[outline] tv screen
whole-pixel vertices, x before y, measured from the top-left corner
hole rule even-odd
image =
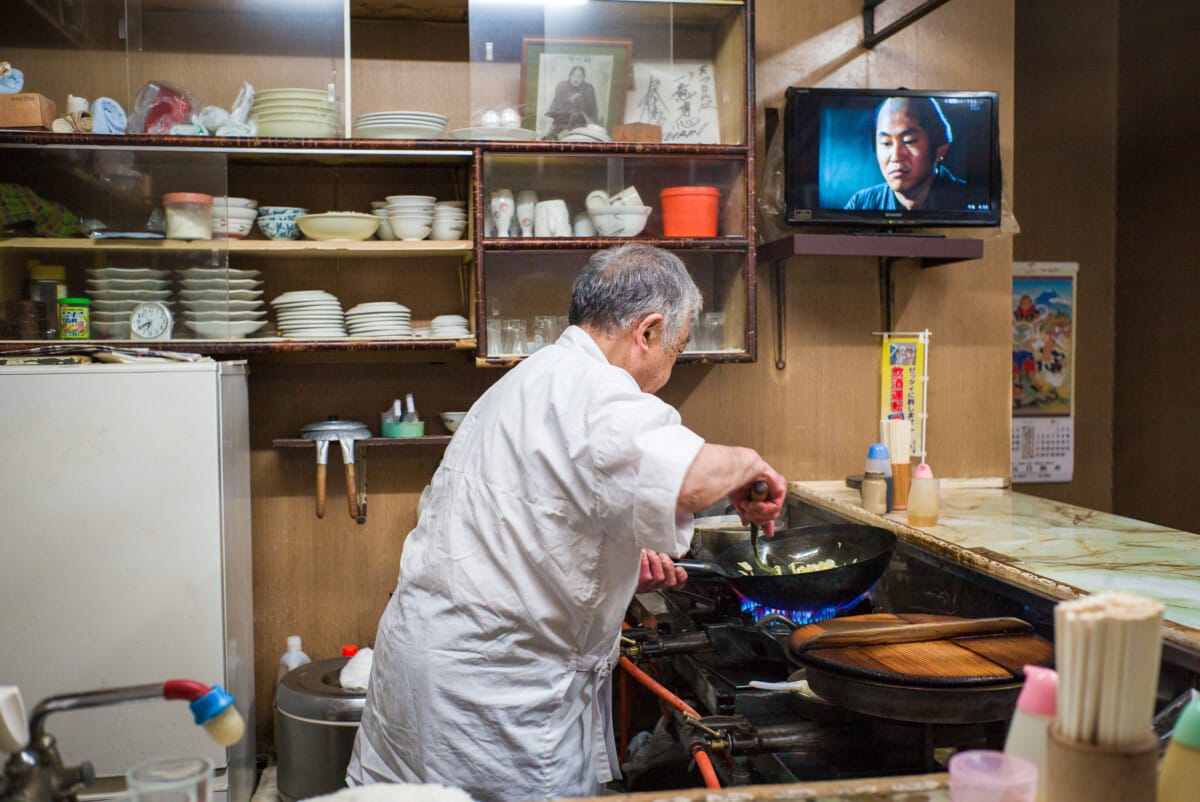
[[[784,122],[785,164],[785,220],[792,224],[841,224],[868,227],[999,225],[1001,198],[997,95],[993,92],[807,88],[792,87],[787,90]]]

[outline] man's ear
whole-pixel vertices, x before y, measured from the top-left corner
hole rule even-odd
[[[656,340],[661,339],[664,317],[661,313],[652,313],[639,320],[633,329],[637,347],[646,350],[655,344]]]
[[[944,159],[947,153],[950,146],[949,144],[943,144],[938,146],[936,150],[936,162],[939,163]]]

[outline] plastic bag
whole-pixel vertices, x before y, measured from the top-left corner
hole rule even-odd
[[[786,236],[790,233],[784,219],[785,172],[784,167],[784,134],[783,125],[778,125],[769,141],[763,162],[764,166],[756,201],[759,218],[758,232],[759,242],[771,242]]]
[[[129,121],[127,131],[130,133],[169,134],[173,126],[191,124],[191,117],[193,110],[198,105],[189,93],[164,82],[151,81],[140,90],[135,101],[133,113]]]

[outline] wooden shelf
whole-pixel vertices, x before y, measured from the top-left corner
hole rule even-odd
[[[888,233],[842,234],[814,234],[794,234],[758,246],[757,254],[760,261],[777,261],[793,256],[862,256],[884,258],[917,258],[926,267],[981,258],[983,254],[983,240],[972,238],[954,238]]]
[[[108,340],[78,341],[77,344],[85,346],[90,342],[116,348],[126,347],[162,351],[174,351],[212,355],[242,355],[328,352],[339,353],[406,351],[466,351],[476,349],[476,339],[442,340],[425,339],[401,340],[341,339],[333,340],[290,340],[275,338],[218,340],[175,339],[160,341]],[[63,344],[67,341],[55,340],[51,341],[0,341],[0,352],[20,351],[39,346]]]
[[[741,363],[755,361],[748,351],[724,351],[722,352],[686,352],[679,354],[676,360],[676,364],[704,364]],[[488,367],[505,368],[515,366],[527,358],[526,356],[510,355],[498,355],[494,356],[476,356],[475,361],[476,367]]]
[[[355,440],[356,446],[437,446],[447,445],[452,439],[452,435],[430,435],[428,436],[401,438],[373,437]],[[302,438],[277,438],[272,440],[272,446],[276,448],[290,448],[313,447],[316,441]]]
[[[0,240],[0,249],[75,251],[96,252],[105,251],[192,252],[226,251],[245,255],[312,257],[318,258],[341,257],[424,257],[438,255],[451,255],[469,258],[472,254],[472,243],[466,240],[405,242],[373,240],[361,241],[321,241],[305,240],[283,241],[249,239],[235,240],[155,240],[15,237]]]
[[[633,242],[640,242],[672,250],[702,250],[744,252],[750,244],[746,238],[711,238],[599,237],[588,237],[539,238],[535,237],[485,238],[481,241],[485,251],[492,252],[538,250],[596,250]]]

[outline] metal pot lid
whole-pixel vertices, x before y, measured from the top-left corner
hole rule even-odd
[[[360,722],[366,695],[365,691],[342,688],[339,681],[340,673],[350,658],[344,656],[305,664],[287,673],[277,688],[275,704],[278,711],[291,716],[319,721],[338,722]]]
[[[302,429],[302,433],[332,432],[358,435],[361,432],[366,432],[366,436],[370,436],[370,429],[365,423],[354,421],[326,420],[305,425]]]

